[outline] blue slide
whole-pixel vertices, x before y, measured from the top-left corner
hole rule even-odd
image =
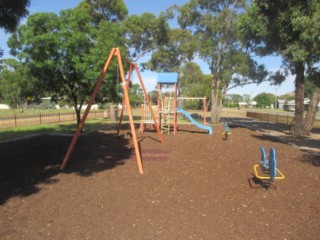
[[[178,108],[175,110],[179,113],[181,113],[185,115],[185,117],[186,117],[196,126],[201,129],[208,130],[208,133],[212,135],[212,127],[203,125],[198,122],[186,111],[180,108]]]

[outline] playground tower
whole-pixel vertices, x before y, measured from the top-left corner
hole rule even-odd
[[[163,133],[168,132],[169,134],[170,130],[170,124],[169,120],[170,118],[170,114],[173,113],[174,117],[173,123],[174,129],[174,134],[176,134],[177,130],[177,100],[178,78],[178,73],[158,73],[157,85],[159,97],[158,95],[158,124],[160,124],[161,130]],[[162,85],[172,85],[174,86],[173,97],[173,107],[171,107],[172,103],[171,104],[172,99],[170,98],[165,101],[162,97]]]

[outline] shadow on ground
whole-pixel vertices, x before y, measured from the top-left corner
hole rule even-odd
[[[222,118],[221,121],[224,122],[228,122],[231,128],[232,127],[244,127],[252,129],[258,131],[262,132],[267,133],[271,131],[276,131],[280,132],[284,134],[288,134],[289,132],[289,126],[286,124],[276,123],[272,123],[257,121],[253,119],[247,118]]]
[[[42,135],[22,140],[10,142],[0,144],[1,159],[0,162],[0,205],[4,203],[12,197],[22,197],[37,193],[40,189],[38,184],[52,184],[56,183],[54,176],[60,173],[59,167],[71,141],[71,137]],[[71,156],[69,164],[64,172],[67,174],[74,173],[78,175],[86,177],[98,172],[114,168],[119,165],[123,165],[125,160],[129,159],[132,155],[131,148],[128,147],[129,139],[125,138],[117,138],[116,134],[107,134],[104,132],[95,132],[80,137]]]
[[[263,122],[252,119],[246,118],[224,118],[220,121],[224,122],[228,122],[231,128],[247,128],[264,133],[262,134],[254,134],[253,137],[262,140],[273,142],[279,142],[296,146],[300,148],[304,152],[302,162],[309,163],[315,166],[320,166],[320,142],[318,137],[296,137],[289,135],[289,126],[285,124]],[[312,130],[312,134],[316,135],[320,133],[320,129],[316,128]]]

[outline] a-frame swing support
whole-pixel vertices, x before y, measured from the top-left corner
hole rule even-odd
[[[162,144],[163,142],[163,136],[162,136],[159,124],[157,121],[156,117],[152,109],[151,103],[142,79],[139,69],[136,63],[134,63],[130,62],[125,59],[123,60],[127,61],[130,65],[130,67],[128,77],[128,83],[127,88],[129,87],[130,81],[133,71],[134,70],[136,71],[140,85],[142,88],[146,102],[148,106],[150,113],[155,125],[158,136],[159,139]],[[117,134],[119,134],[121,127],[121,123],[125,107],[126,102],[124,98],[123,101],[122,106],[119,123]]]
[[[131,130],[132,137],[134,145],[136,156],[139,173],[143,175],[143,169],[140,151],[138,144],[137,137],[134,125],[133,116],[131,107],[130,103],[128,90],[130,81],[126,81],[125,78],[123,67],[121,54],[119,48],[113,48],[111,51],[109,56],[106,62],[89,101],[80,123],[77,128],[76,133],[75,133],[60,167],[60,170],[63,170],[66,166],[70,158],[72,152],[78,139],[87,117],[90,111],[92,105],[99,91],[103,81],[104,77],[113,58],[116,56],[117,58],[120,74],[122,86],[124,94],[124,102],[128,112]],[[139,72],[135,64],[132,64],[137,71],[140,83],[146,96],[147,96],[146,91]],[[162,143],[163,139],[161,133],[157,127],[157,129],[159,138]],[[130,64],[130,70],[129,77],[132,73],[132,67]],[[152,113],[153,117],[156,125],[157,126],[154,114]],[[152,112],[151,106],[148,100],[148,104]]]

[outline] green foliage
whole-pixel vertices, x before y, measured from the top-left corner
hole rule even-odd
[[[133,85],[129,88],[129,92],[130,104],[135,107],[136,107],[142,104],[144,100],[143,90],[142,89],[139,84],[132,84]]]
[[[177,20],[182,29],[174,29],[169,31],[169,41],[152,54],[152,59],[145,66],[150,69],[160,71],[177,71],[181,72],[186,63],[192,61],[196,56],[206,62],[211,72],[211,83],[205,86],[211,93],[206,95],[211,96],[212,111],[220,108],[221,100],[226,92],[233,87],[250,83],[258,83],[267,79],[268,73],[263,66],[257,64],[242,46],[242,39],[237,27],[239,13],[244,11],[244,1],[213,0],[211,1],[201,0],[190,0],[189,2],[180,7],[172,7],[167,12],[167,16],[172,18],[176,9],[178,13]],[[190,86],[190,88],[195,89],[201,85],[199,81],[197,86]],[[216,118],[211,120],[215,122]],[[202,83],[208,84],[203,81]]]
[[[319,29],[320,27],[320,5],[318,0],[300,1],[292,1],[288,0],[282,1],[274,1],[254,0],[246,12],[241,18],[240,28],[243,33],[244,39],[247,43],[247,47],[261,56],[276,54],[281,55],[283,60],[283,64],[285,68],[283,74],[290,72],[296,75],[295,84],[296,89],[295,102],[295,121],[291,128],[291,133],[298,135],[305,135],[305,130],[303,129],[304,115],[304,92],[305,72],[312,76],[319,73],[320,47]],[[316,82],[320,83],[320,78],[317,78]],[[279,71],[277,77],[281,76],[281,72]],[[307,118],[305,122],[311,122]]]
[[[37,79],[31,76],[29,69],[23,64],[13,59],[5,59],[3,62],[3,68],[0,74],[0,89],[2,97],[4,101],[8,105],[13,108],[21,108],[24,103],[30,104],[34,102],[38,102],[40,96],[38,95],[41,89],[41,85]]]
[[[226,107],[238,107],[238,103],[244,101],[243,96],[242,96],[239,94],[229,94],[225,95],[225,96],[223,100],[223,105]]]
[[[312,96],[313,91],[316,86],[313,82],[309,81],[306,81],[305,84],[305,97],[307,98],[311,98]]]
[[[11,32],[15,31],[16,28],[19,23],[20,20],[26,16],[27,16],[28,12],[27,8],[30,4],[30,0],[14,0],[16,1],[8,0],[1,0],[0,3],[0,29],[2,28],[3,29],[7,32]],[[4,56],[3,55],[3,49],[0,48],[0,57]],[[0,61],[0,65],[1,67],[1,63]]]
[[[91,23],[92,18],[88,9],[84,8],[77,8],[74,10],[61,11],[60,16],[53,13],[38,13],[30,16],[25,25],[22,25],[14,35],[9,39],[9,45],[13,54],[26,63],[30,69],[33,76],[37,77],[42,83],[45,91],[51,92],[54,99],[59,99],[62,95],[65,101],[72,105],[77,113],[78,121],[80,121],[80,110],[82,105],[88,98],[91,94],[110,50],[115,46],[123,48],[124,42],[123,35],[117,23],[102,21],[96,29]],[[116,94],[117,77],[116,64],[112,64],[106,77],[108,85],[101,92],[103,97],[108,96],[109,100],[115,98]],[[122,51],[123,55],[126,56],[126,51]]]
[[[0,28],[3,28],[5,31],[12,32],[15,30],[21,19],[27,16],[28,12],[27,8],[30,4],[30,0],[14,0],[16,1],[8,0],[1,0],[0,3]]]
[[[55,103],[51,101],[45,100],[46,101],[42,101],[40,104],[36,105],[32,105],[32,108],[37,109],[55,109],[56,104]]]
[[[150,102],[152,105],[158,105],[158,96],[159,92],[156,90],[152,90],[154,91],[151,91],[148,93]]]
[[[239,94],[230,94],[231,100],[232,102],[237,103],[242,102],[243,101],[243,97]]]
[[[320,14],[320,7],[317,0],[303,1],[270,1],[267,3],[262,0],[255,0],[248,9],[248,13],[242,16],[242,31],[246,32],[248,43],[250,47],[254,47],[257,52],[261,55],[276,53],[281,54],[284,58],[285,63],[290,67],[294,69],[294,63],[303,62],[315,63],[319,61],[319,41],[318,34]]]
[[[285,94],[280,96],[279,95],[279,99],[283,99],[287,101],[294,100],[295,98],[295,96],[291,94]]]
[[[155,71],[162,72],[160,71],[169,72],[178,72],[183,65],[187,61],[192,61],[196,47],[196,43],[195,39],[190,32],[182,29],[169,29],[168,32],[168,39],[164,45],[160,45],[155,51],[153,51],[151,59],[145,64],[143,66],[148,69]]]
[[[206,97],[210,98],[211,94],[210,88],[211,86],[211,77],[212,76],[203,74],[200,68],[197,63],[191,62],[186,62],[182,68],[181,69],[179,76],[179,89],[184,96],[193,97],[202,97],[206,96]]]
[[[122,21],[126,18],[128,14],[128,10],[123,0],[85,0],[79,4],[78,8],[85,8],[89,9],[92,20],[96,27],[97,26],[103,21],[109,21],[111,22]]]
[[[257,107],[259,108],[263,108],[270,107],[270,105],[274,103],[275,97],[273,94],[267,93],[261,93],[259,94],[252,99],[255,101],[257,101]]]
[[[137,59],[144,55],[146,53],[152,51],[168,41],[168,37],[167,32],[169,27],[164,17],[157,17],[150,13],[144,13],[140,16],[136,15],[132,15],[127,18],[123,23],[123,27],[126,32],[127,37],[128,41],[128,47],[133,48],[133,52],[132,56]]]

